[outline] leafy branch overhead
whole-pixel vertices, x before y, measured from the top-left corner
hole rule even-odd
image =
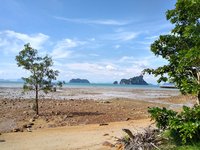
[[[155,41],[151,46],[151,50],[156,56],[160,56],[168,61],[168,64],[160,67],[156,69],[145,69],[144,72],[157,76],[161,75],[157,82],[168,81],[175,83],[180,90],[183,94],[189,93],[196,94],[200,94],[200,10],[200,0],[178,0],[175,9],[167,11],[166,16],[169,21],[174,24],[174,28],[169,35],[160,35],[159,39]]]

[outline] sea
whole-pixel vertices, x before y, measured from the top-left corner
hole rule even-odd
[[[67,83],[63,85],[63,87],[74,88],[123,88],[140,89],[148,89],[165,90],[174,90],[176,89],[172,89],[160,88],[159,85],[151,85],[153,84],[145,85],[128,85],[120,84],[104,83],[89,83],[91,84],[83,83]],[[24,83],[22,82],[12,82],[8,81],[10,82],[0,82],[0,87],[17,88],[22,88]]]

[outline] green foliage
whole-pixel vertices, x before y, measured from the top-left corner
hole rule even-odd
[[[177,0],[175,8],[166,12],[166,16],[169,21],[175,26],[170,33],[166,35],[161,35],[151,46],[151,50],[156,56],[161,57],[167,60],[168,64],[162,66],[155,69],[146,69],[142,72],[146,73],[153,74],[156,76],[159,76],[158,83],[167,81],[175,83],[180,90],[183,94],[191,94],[198,95],[198,103],[200,103],[200,10],[200,0]],[[151,116],[156,122],[157,126],[162,129],[168,129],[171,135],[176,142],[177,143],[186,144],[196,142],[200,140],[200,106],[196,106],[191,108],[184,106],[182,113],[176,113],[172,111],[164,109],[156,108],[150,108],[149,112]]]
[[[52,80],[56,80],[56,75],[57,77],[59,72],[56,70],[55,72],[54,70],[50,68],[53,64],[53,63],[51,58],[47,56],[43,57],[39,57],[38,54],[37,50],[33,49],[30,45],[31,44],[27,44],[23,47],[25,48],[21,51],[20,51],[18,56],[16,56],[17,65],[22,68],[28,70],[31,74],[30,76],[26,78],[21,78],[25,81],[24,88],[26,90],[42,90],[46,93],[49,91],[51,91],[53,87]]]
[[[152,119],[156,121],[156,126],[161,129],[165,129],[169,126],[169,122],[170,118],[172,118],[177,114],[176,112],[172,110],[167,110],[165,107],[161,108],[157,107],[153,107],[148,109],[148,113],[150,113]]]
[[[190,144],[194,142],[198,142],[200,139],[200,106],[195,106],[192,108],[190,108],[185,106],[184,105],[183,110],[181,113],[177,113],[171,110],[166,110],[168,109],[164,108],[163,109],[155,107],[156,108],[150,108],[148,112],[151,114],[151,118],[156,121],[156,124],[158,128],[163,129],[167,129],[169,130],[172,137],[177,144]]]
[[[65,85],[65,81],[59,81],[58,80],[57,85],[60,89],[63,85],[64,83]]]
[[[26,44],[25,46],[24,44],[24,49],[19,52],[19,55],[16,56],[17,65],[30,72],[30,76],[28,77],[24,77],[22,78],[24,81],[25,82],[23,87],[25,91],[30,90],[34,90],[36,94],[36,111],[38,115],[38,92],[42,90],[43,91],[46,93],[53,90],[54,89],[54,85],[52,84],[52,80],[56,80],[56,75],[57,77],[59,72],[57,70],[55,71],[52,69],[51,68],[53,64],[53,62],[51,58],[47,56],[42,57],[38,56],[38,51],[30,46],[30,44]]]
[[[178,146],[173,149],[174,150],[199,150],[200,148],[200,141],[199,143],[189,144],[191,145]]]
[[[160,56],[168,61],[168,64],[160,67],[156,69],[144,69],[144,73],[154,74],[156,76],[160,76],[157,82],[168,81],[175,83],[182,93],[185,94],[189,93],[192,94],[200,94],[200,10],[200,0],[177,0],[176,6],[173,10],[168,10],[166,14],[167,19],[174,25],[174,29],[172,30],[170,34],[164,35],[160,35],[159,39],[154,42],[151,46],[151,50],[156,56]]]
[[[183,111],[174,118],[176,119],[171,119],[170,122],[170,128],[172,135],[177,141],[181,141],[182,145],[183,144],[189,143],[196,142],[199,140],[200,140],[200,106],[195,106],[192,108],[191,108],[184,106],[183,109]]]

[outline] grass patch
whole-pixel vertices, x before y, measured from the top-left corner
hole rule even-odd
[[[159,148],[162,150],[200,150],[200,142],[198,143],[197,143],[190,145],[176,146],[176,145],[172,143],[168,143],[160,146]]]

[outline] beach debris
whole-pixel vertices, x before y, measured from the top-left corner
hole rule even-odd
[[[105,146],[111,147],[115,147],[113,144],[107,141],[105,141],[105,143],[104,141],[102,145]]]
[[[102,101],[100,102],[102,103],[112,103],[110,101],[106,100]]]
[[[0,140],[0,142],[5,142],[5,140]]]
[[[19,132],[20,130],[20,128],[15,128],[14,127],[13,132]]]
[[[102,136],[110,136],[108,135],[110,134],[106,133]]]
[[[126,118],[126,121],[128,121],[132,118]]]
[[[100,123],[99,126],[101,126],[110,125],[108,123]]]
[[[29,125],[26,124],[22,125],[22,128],[27,128],[28,126]]]
[[[27,128],[28,133],[29,132],[32,132],[31,128]]]
[[[32,118],[28,121],[31,123],[35,121],[35,120],[36,119]]]
[[[35,124],[33,122],[30,122],[29,121],[28,126],[31,126]]]
[[[66,118],[70,118],[73,117],[73,114],[70,113],[66,115]]]
[[[23,111],[23,114],[27,114],[28,112],[27,111]]]
[[[59,111],[55,112],[55,115],[60,115],[61,113],[62,112]]]
[[[29,124],[28,123],[26,128],[31,128],[33,126]]]
[[[115,145],[116,149],[117,150],[124,150],[123,145],[124,144],[118,143]]]
[[[159,136],[159,131],[153,128],[149,127],[144,129],[144,132],[134,134],[128,129],[121,129],[128,135],[128,139],[127,137],[125,137],[121,140],[124,145],[124,149],[127,150],[147,150],[159,149],[159,147],[158,146],[163,143],[164,139]]]

